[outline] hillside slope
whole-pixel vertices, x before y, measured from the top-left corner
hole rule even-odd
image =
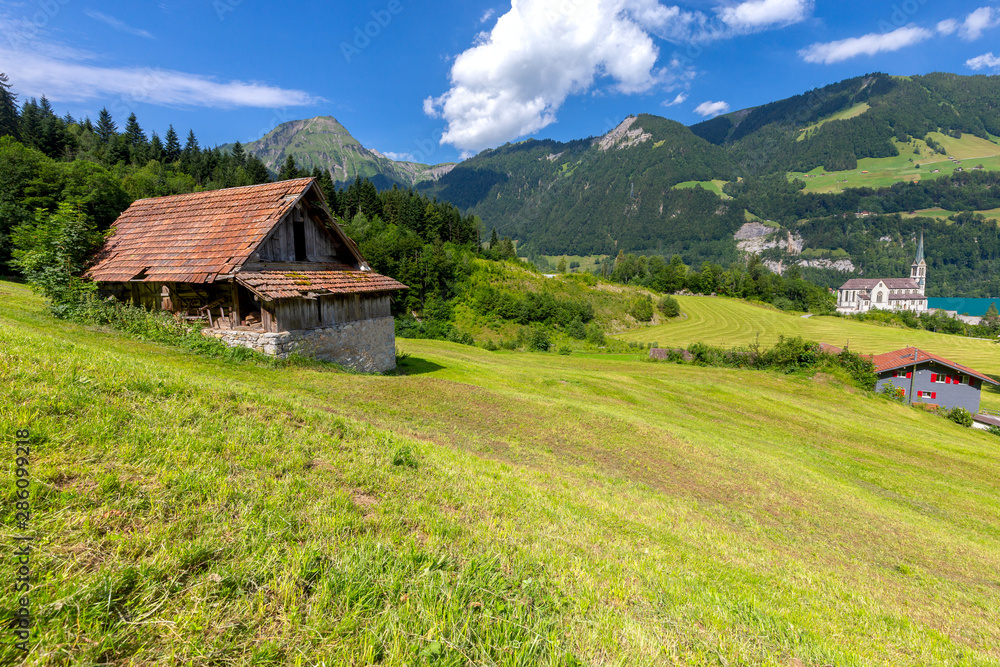
[[[531,140],[486,151],[458,165],[427,189],[441,198],[471,210],[502,235],[511,235],[524,243],[526,252],[545,254],[616,254],[618,248],[701,254],[725,253],[734,248],[730,237],[742,223],[743,211],[719,205],[714,195],[693,190],[677,191],[671,186],[689,180],[735,179],[735,170],[725,151],[693,135],[689,130],[676,122],[646,114],[625,119],[618,127],[602,137],[566,143]]]
[[[393,161],[377,151],[365,148],[347,129],[330,115],[283,123],[259,140],[246,144],[245,149],[263,160],[272,173],[277,171],[291,154],[299,167],[311,171],[315,167],[329,171],[335,184],[351,183],[358,177],[371,179],[377,187],[384,188],[397,184],[409,187],[419,181],[434,180],[451,169],[451,164],[432,166],[409,162]]]
[[[678,296],[685,319],[636,329],[615,336],[621,340],[647,343],[656,342],[662,347],[684,347],[697,342],[723,347],[745,346],[757,341],[763,346],[771,346],[781,336],[790,337],[799,336],[809,340],[841,346],[848,345],[852,351],[865,354],[878,354],[910,346],[917,346],[1000,379],[1000,355],[995,341],[935,333],[930,331],[883,326],[830,316],[813,316],[808,318],[735,299],[706,297]],[[989,388],[983,393],[983,407],[1000,411],[1000,390]]]
[[[219,362],[54,321],[22,287],[0,282],[0,378],[4,383],[0,429],[32,429],[33,518],[37,663],[221,663],[237,665],[327,664],[768,665],[1000,665],[1000,613],[995,604],[1000,566],[1000,461],[995,436],[968,431],[929,415],[862,396],[834,380],[648,363],[626,357],[495,353],[439,342],[401,341],[404,376],[375,377]],[[16,533],[12,504],[2,507],[5,539]],[[2,643],[0,661],[17,661],[12,642]],[[0,600],[13,609],[13,593],[6,587]]]
[[[617,255],[618,251],[663,255],[682,254],[686,262],[697,266],[706,259],[726,265],[739,257],[733,235],[746,218],[744,211],[789,225],[805,218],[856,213],[859,205],[877,212],[881,192],[866,190],[829,204],[822,214],[803,211],[801,193],[840,193],[849,188],[877,188],[942,179],[978,168],[1000,169],[1000,113],[994,101],[1000,96],[1000,77],[941,74],[901,78],[875,72],[757,107],[737,111],[688,127],[649,114],[631,117],[603,137],[565,143],[531,140],[487,150],[463,162],[438,181],[420,187],[480,216],[486,227],[517,239],[526,255]],[[759,200],[728,197],[741,179],[766,183]],[[934,202],[894,211],[907,213],[942,206]],[[802,178],[787,193],[775,182]],[[990,212],[994,207],[945,209]],[[864,256],[853,257],[856,267],[864,265]],[[703,188],[677,188],[701,183]],[[835,251],[818,245],[814,250]]]

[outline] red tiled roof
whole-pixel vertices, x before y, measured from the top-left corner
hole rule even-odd
[[[873,361],[876,367],[876,372],[879,373],[932,360],[936,362],[994,385],[1000,385],[1000,383],[987,376],[972,369],[939,356],[913,347],[903,349],[874,356]]]
[[[229,274],[242,265],[288,211],[313,186],[314,178],[303,178],[259,185],[140,200],[133,203],[119,218],[113,226],[114,233],[99,253],[93,265],[84,276],[99,282],[123,282],[135,279],[147,281],[201,283],[214,281],[216,276]]]
[[[407,289],[407,286],[391,278],[369,271],[360,271],[342,264],[313,264],[306,268],[287,270],[271,270],[240,272],[236,274],[236,281],[268,300],[283,298],[300,298],[308,296],[384,292]]]

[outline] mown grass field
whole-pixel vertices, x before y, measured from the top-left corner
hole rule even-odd
[[[930,209],[918,209],[911,214],[903,212],[902,217],[906,218],[929,217],[936,218],[949,224],[953,224],[953,222],[947,219],[959,213],[958,211],[949,211],[938,208]],[[986,218],[1000,223],[1000,208],[984,210],[976,211]]]
[[[828,122],[836,120],[848,120],[859,116],[865,113],[872,107],[867,103],[860,103],[831,115],[803,129],[797,138],[798,142],[806,139],[812,132],[821,127]]]
[[[900,155],[887,158],[861,158],[856,169],[838,172],[828,171],[822,166],[805,173],[789,172],[789,179],[800,178],[807,184],[803,192],[823,193],[840,192],[847,188],[868,187],[876,188],[887,187],[902,181],[916,181],[953,174],[958,167],[967,170],[980,165],[989,170],[1000,170],[1000,144],[967,134],[958,140],[936,132],[929,135],[946,149],[948,155],[941,155],[931,150],[922,139],[913,139],[909,145],[894,140]],[[920,149],[920,156],[913,153],[914,146]]]
[[[53,320],[24,288],[0,282],[0,430],[10,445],[16,428],[31,428],[36,637],[27,664],[402,665],[1000,665],[1000,454],[998,438],[856,392],[830,376],[806,377],[649,363],[630,356],[495,353],[436,341],[398,341],[407,356],[398,376],[358,376],[313,366],[276,368],[218,361]],[[0,512],[6,545],[15,533],[10,483]],[[0,663],[21,661],[6,636],[0,643]],[[6,585],[0,598],[9,615],[15,597]],[[13,458],[3,459],[4,478],[12,482]]]
[[[621,340],[646,343],[656,342],[662,347],[686,347],[692,343],[699,342],[724,347],[747,345],[759,339],[761,345],[770,346],[781,336],[798,336],[817,342],[825,342],[842,347],[848,343],[852,351],[868,354],[882,353],[912,345],[922,348],[1000,379],[1000,346],[996,342],[919,330],[882,326],[829,316],[815,316],[807,318],[734,299],[706,297],[677,297],[685,316],[682,320],[638,329],[616,336]],[[1000,392],[991,389],[983,393],[983,408],[1000,409]]]
[[[725,200],[732,199],[732,197],[724,193],[722,188],[727,181],[719,179],[705,181],[687,181],[679,183],[673,186],[673,189],[687,189],[694,188],[699,186],[716,194]]]

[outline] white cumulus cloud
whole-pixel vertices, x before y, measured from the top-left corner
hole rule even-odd
[[[812,10],[813,4],[812,0],[749,0],[737,5],[724,7],[719,10],[720,19],[729,26],[740,31],[752,31],[767,27],[793,24],[804,20]]]
[[[479,33],[470,48],[457,56],[450,71],[450,87],[444,94],[424,100],[424,113],[448,123],[440,142],[470,153],[530,134],[555,122],[559,110],[570,96],[582,94],[600,86],[625,94],[687,89],[696,71],[692,63],[675,60],[658,65],[660,51],[654,38],[680,44],[715,40],[791,24],[808,18],[815,0],[715,0],[720,5],[713,13],[679,8],[653,0],[511,0],[510,10],[497,18],[491,30]],[[667,106],[687,100],[682,92]]]
[[[799,51],[800,56],[808,63],[834,64],[861,55],[875,55],[880,53],[897,51],[928,39],[934,35],[932,31],[911,25],[886,33],[873,33],[862,36],[825,43],[815,43]]]
[[[959,31],[959,36],[966,41],[973,41],[979,39],[986,30],[996,27],[1000,24],[1000,9],[986,7],[982,7],[970,13],[963,22]]]
[[[215,108],[253,107],[262,108],[311,105],[322,100],[303,91],[286,89],[257,82],[220,81],[202,75],[172,70],[130,67],[108,67],[40,55],[36,53],[0,48],[0,59],[20,94],[26,97],[46,95],[50,100],[76,102],[114,97],[129,101],[169,106],[193,106]]]
[[[696,107],[695,112],[704,117],[714,117],[724,113],[728,112],[730,108],[728,103],[721,101],[714,102],[706,101]]]
[[[950,35],[955,33],[960,28],[960,23],[954,19],[948,19],[941,21],[937,24],[936,28],[939,33],[943,35]]]
[[[977,71],[984,69],[991,69],[1000,70],[1000,57],[994,55],[992,51],[987,53],[973,58],[966,61],[965,65],[970,68]]]
[[[679,93],[673,100],[669,101],[663,101],[662,106],[666,107],[670,107],[678,105],[684,102],[688,99],[688,95],[684,93]]]
[[[389,151],[385,151],[380,153],[389,159],[394,161],[411,162],[416,162],[416,158],[413,154],[404,152],[405,153],[400,153]]]
[[[428,114],[448,121],[441,142],[472,152],[540,130],[556,121],[556,112],[570,95],[588,91],[598,79],[608,79],[619,92],[630,93],[650,91],[666,74],[656,67],[659,51],[648,31],[661,19],[656,0],[567,0],[559,5],[543,0],[512,0],[511,10],[499,18],[488,35],[456,58],[450,74],[451,88],[443,95],[425,100],[424,109]]]

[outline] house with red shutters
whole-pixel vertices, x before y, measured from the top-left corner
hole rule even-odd
[[[914,347],[902,349],[872,357],[878,379],[876,386],[876,392],[883,392],[889,384],[902,391],[908,403],[926,403],[949,409],[963,407],[973,414],[979,412],[981,391],[984,383],[1000,386],[998,382],[983,373]]]

